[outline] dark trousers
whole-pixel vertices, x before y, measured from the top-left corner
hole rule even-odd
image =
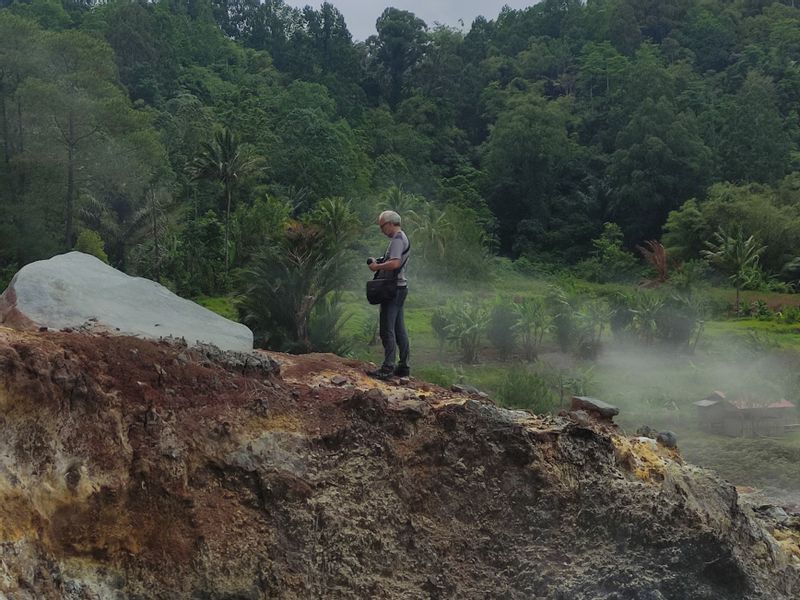
[[[404,313],[403,306],[408,292],[407,287],[398,287],[395,298],[380,305],[380,336],[385,354],[383,367],[393,368],[395,364],[395,352],[399,347],[399,365],[408,366],[409,352],[409,341],[404,322]]]

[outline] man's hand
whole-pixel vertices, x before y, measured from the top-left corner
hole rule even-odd
[[[379,270],[380,266],[379,262],[378,264],[373,258],[372,262],[371,262],[367,265],[370,270],[374,272]]]

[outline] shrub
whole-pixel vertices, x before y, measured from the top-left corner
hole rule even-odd
[[[342,356],[348,355],[352,350],[352,342],[342,334],[342,329],[352,315],[344,313],[344,306],[341,302],[338,294],[332,293],[327,296],[317,303],[312,312],[309,325],[309,337],[312,349],[317,352],[330,352]]]
[[[576,339],[575,306],[577,302],[574,296],[567,294],[562,287],[555,286],[551,286],[545,301],[549,311],[552,316],[552,322],[558,344],[562,351],[566,352],[572,347]]]
[[[514,368],[509,370],[498,391],[498,399],[503,406],[526,409],[538,413],[542,413],[550,411],[557,407],[559,403],[559,398],[550,388],[544,378],[523,368]]]
[[[578,334],[577,339],[577,353],[584,358],[596,358],[600,350],[602,334],[611,319],[611,310],[605,301],[598,299],[593,299],[583,304],[575,314],[576,329]]]
[[[439,343],[439,353],[441,354],[448,337],[448,333],[447,328],[450,322],[447,316],[446,310],[443,308],[438,308],[431,314],[431,326],[436,336]]]
[[[639,340],[648,345],[654,342],[659,332],[659,321],[660,313],[664,305],[664,299],[655,293],[649,292],[640,292],[633,298],[633,302],[631,308],[632,317],[630,325],[630,329]]]
[[[17,263],[13,263],[1,268],[0,269],[0,290],[5,290],[18,270]]]
[[[616,223],[605,223],[603,233],[597,238],[591,241],[594,247],[593,256],[583,261],[576,266],[576,270],[579,276],[591,281],[603,283],[613,281],[620,281],[629,280],[636,277],[639,271],[636,257],[622,248],[623,234],[621,229]]]
[[[500,301],[492,307],[487,328],[487,337],[498,352],[499,356],[501,360],[506,360],[513,351],[515,347],[515,325],[517,321],[514,308],[509,303]]]
[[[769,307],[765,301],[760,299],[752,302],[749,308],[749,315],[759,320],[770,320],[774,316],[774,312]]]
[[[514,329],[518,336],[526,360],[531,361],[536,359],[545,333],[551,329],[553,320],[547,313],[544,301],[539,298],[525,300],[515,306],[516,321]]]
[[[781,317],[784,323],[790,324],[794,324],[800,322],[800,307],[796,306],[791,306],[784,309],[781,314]]]
[[[451,307],[448,316],[449,323],[445,328],[448,334],[448,339],[456,344],[459,348],[464,362],[470,364],[477,362],[479,348],[481,339],[485,332],[489,320],[488,311],[478,303],[469,301]]]
[[[98,233],[92,230],[85,229],[79,235],[74,250],[97,257],[105,263],[109,263],[108,257],[104,249],[104,242]]]
[[[631,329],[631,325],[634,315],[633,308],[634,294],[619,292],[608,297],[609,306],[611,311],[609,322],[612,333],[616,339],[621,340],[630,337]]]

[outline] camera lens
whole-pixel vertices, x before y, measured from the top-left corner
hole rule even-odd
[[[371,265],[374,261],[373,258],[368,258],[367,261],[367,265]]]

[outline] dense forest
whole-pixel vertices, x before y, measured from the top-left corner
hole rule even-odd
[[[225,293],[237,288],[237,274],[251,273],[249,282],[330,268],[316,288],[320,299],[337,287],[339,250],[358,247],[363,229],[383,206],[414,216],[416,248],[431,270],[471,277],[493,253],[530,264],[578,265],[608,276],[607,254],[661,239],[675,261],[698,259],[709,241],[763,244],[757,277],[790,285],[800,276],[800,113],[800,8],[766,0],[544,0],[524,10],[505,9],[493,18],[479,16],[466,31],[427,24],[410,12],[386,7],[367,41],[354,43],[341,13],[331,3],[296,10],[280,0],[162,0],[158,1],[0,0],[0,266],[3,283],[23,264],[77,247],[95,253],[127,272],[157,279],[184,295]],[[252,292],[282,296],[275,288]]]

